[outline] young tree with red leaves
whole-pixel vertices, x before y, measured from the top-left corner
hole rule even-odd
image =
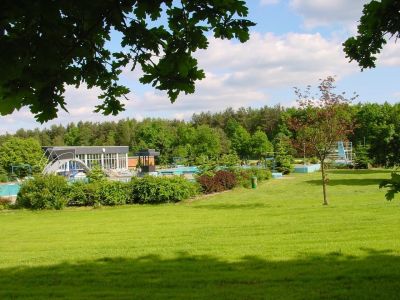
[[[299,147],[307,149],[309,153],[318,157],[321,163],[322,182],[323,190],[323,204],[328,205],[328,201],[326,187],[328,180],[326,172],[326,160],[328,156],[336,146],[338,141],[342,140],[346,140],[348,134],[352,132],[353,122],[350,111],[350,102],[356,98],[356,95],[349,99],[345,98],[345,93],[337,94],[333,93],[335,79],[331,75],[325,79],[323,79],[318,87],[319,91],[318,97],[312,95],[310,86],[307,87],[305,91],[301,91],[299,88],[295,88],[295,93],[298,99],[299,108],[298,113],[292,116],[289,121],[289,125],[296,134],[296,141]]]

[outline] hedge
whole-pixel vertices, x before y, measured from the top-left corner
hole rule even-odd
[[[86,206],[103,205],[108,206],[121,205],[129,203],[146,203],[151,204],[173,202],[177,202],[194,196],[199,193],[199,187],[197,183],[189,181],[182,177],[175,176],[170,178],[148,176],[141,178],[133,178],[131,182],[127,183],[115,181],[101,180],[97,180],[89,183],[81,182],[68,183],[64,177],[53,175],[47,176],[38,176],[24,182],[17,197],[17,206],[32,209],[61,209],[65,206]]]

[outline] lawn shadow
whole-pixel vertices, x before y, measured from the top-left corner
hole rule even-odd
[[[219,203],[217,204],[213,204],[201,205],[191,206],[192,208],[201,209],[219,210],[232,209],[253,209],[269,207],[270,206],[263,203],[258,203],[238,204],[225,204]]]
[[[345,174],[349,175],[366,174],[371,174],[388,173],[392,172],[392,170],[382,169],[340,169],[330,169],[326,171],[329,174]]]
[[[30,298],[35,299],[57,298],[62,299],[231,299],[397,299],[400,294],[400,256],[394,255],[392,251],[382,252],[365,249],[367,254],[361,258],[345,256],[339,250],[323,256],[307,254],[295,260],[275,261],[267,260],[252,256],[246,256],[237,262],[229,262],[210,256],[191,256],[182,252],[172,259],[163,259],[156,255],[152,255],[133,259],[119,257],[113,258],[106,257],[92,261],[82,261],[74,263],[64,263],[52,266],[0,268],[0,299]]]
[[[340,185],[355,186],[361,186],[374,185],[379,186],[379,184],[385,179],[373,179],[367,178],[365,179],[329,179],[328,182],[328,186],[336,186]],[[304,182],[306,183],[320,186],[321,184],[322,186],[322,181],[320,180],[309,180]]]

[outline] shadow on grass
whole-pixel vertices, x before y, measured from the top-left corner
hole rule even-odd
[[[264,208],[270,206],[262,203],[237,204],[225,204],[217,203],[219,204],[203,205],[192,206],[192,208],[201,209],[223,210],[226,209],[251,209]]]
[[[329,179],[328,184],[328,186],[349,185],[347,186],[359,186],[376,185],[378,188],[379,184],[385,179],[371,179],[367,178],[365,179]],[[318,186],[322,185],[322,181],[320,180],[307,180],[309,181],[305,181],[305,183],[316,185],[318,185]]]
[[[389,173],[393,170],[379,169],[372,169],[368,170],[360,169],[351,169],[353,170],[345,169],[330,169],[326,172],[329,174],[347,174],[351,175],[364,174],[374,174],[385,173]]]
[[[0,299],[28,298],[41,299],[51,298],[74,299],[243,299],[398,299],[400,292],[400,257],[389,252],[381,252],[365,249],[368,254],[361,259],[342,255],[340,251],[323,256],[311,255],[288,261],[271,261],[253,257],[244,257],[240,262],[228,262],[209,256],[190,256],[186,254],[179,254],[175,259],[162,259],[157,256],[148,256],[135,259],[105,257],[99,260],[60,264],[52,266],[7,268],[0,269]]]

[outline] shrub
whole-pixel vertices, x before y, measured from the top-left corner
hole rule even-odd
[[[63,177],[55,175],[48,175],[44,176],[37,176],[32,179],[25,181],[22,185],[17,197],[17,205],[22,207],[34,209],[62,209],[67,204],[68,200],[69,188],[66,179]]]
[[[225,166],[230,167],[234,166],[239,165],[240,161],[240,160],[239,156],[235,153],[232,153],[228,154],[223,154],[219,160],[219,164]]]
[[[102,169],[98,164],[95,164],[87,175],[89,182],[92,182],[102,180],[106,178],[106,175]]]
[[[293,167],[291,161],[291,157],[287,156],[277,156],[276,158],[276,162],[275,169],[283,174],[288,174],[292,171]]]
[[[101,199],[100,188],[100,182],[96,182],[86,183],[81,181],[77,181],[72,183],[70,187],[69,198],[68,206],[92,206],[97,203],[100,203]]]
[[[126,204],[129,200],[129,186],[127,183],[116,181],[102,181],[96,184],[100,185],[100,203],[103,205],[109,205],[109,206]]]
[[[0,210],[7,209],[9,208],[11,204],[11,200],[9,198],[5,197],[0,197]]]
[[[151,204],[173,202],[178,202],[196,195],[199,189],[197,184],[189,181],[182,177],[177,176],[169,177],[162,177],[146,176],[142,178],[133,178],[130,184],[131,197],[130,202],[134,203]]]
[[[220,192],[226,190],[231,189],[235,187],[237,183],[236,176],[232,171],[220,170],[213,174],[204,174],[198,177],[197,181],[200,185],[203,192],[207,194],[216,192]]]
[[[129,200],[129,185],[130,184],[116,181],[99,180],[92,182],[88,183],[80,182],[75,182],[70,186],[69,199],[68,205],[73,206],[82,206],[105,205],[109,206],[126,204]]]
[[[343,163],[340,162],[340,163],[333,161],[332,161],[325,164],[326,165],[326,169],[352,169],[355,167],[351,164]]]
[[[215,181],[220,183],[224,188],[226,190],[231,189],[235,187],[237,182],[235,174],[232,172],[230,171],[220,170],[215,173],[214,178]]]
[[[355,169],[368,169],[370,164],[371,164],[371,160],[368,155],[368,148],[360,145],[356,148],[355,162],[354,165]]]
[[[262,181],[270,179],[272,175],[270,171],[266,169],[256,168],[251,168],[249,169],[236,169],[236,173],[237,181],[238,185],[242,186],[246,188],[250,188],[251,186],[251,177],[256,176],[258,181]]]
[[[0,165],[0,182],[8,182],[9,178],[8,180],[8,176],[6,170],[2,167]]]
[[[200,185],[201,189],[203,193],[208,194],[217,192],[221,192],[225,190],[225,189],[218,181],[214,180],[214,175],[207,174],[203,174],[197,178],[197,181]]]

